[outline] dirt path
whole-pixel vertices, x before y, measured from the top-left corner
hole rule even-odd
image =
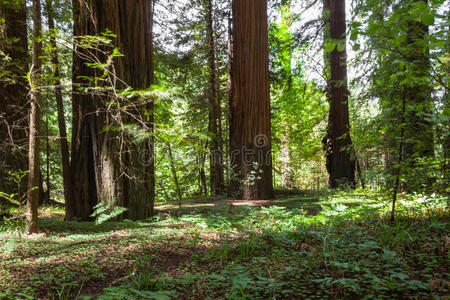
[[[232,207],[239,206],[249,206],[256,207],[265,206],[269,206],[273,204],[273,201],[269,200],[228,200],[217,198],[207,198],[205,199],[198,199],[186,201],[182,201],[182,208],[205,207],[221,207],[228,206]],[[156,206],[155,205],[155,210],[162,211],[174,209],[179,209],[179,203],[172,203]]]

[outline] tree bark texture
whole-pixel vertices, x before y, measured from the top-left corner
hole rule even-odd
[[[0,57],[0,66],[5,76],[0,81],[0,178],[5,179],[0,182],[0,191],[10,194],[19,192],[17,199],[23,198],[21,192],[26,190],[26,180],[23,181],[23,185],[18,192],[16,183],[5,180],[10,177],[6,171],[26,171],[28,168],[28,142],[29,110],[27,95],[27,88],[26,75],[28,71],[29,58],[27,41],[26,6],[26,1],[22,0],[10,1],[0,0],[0,49],[11,60],[9,61],[4,57]]]
[[[30,128],[29,139],[29,165],[28,184],[27,207],[26,219],[27,223],[27,229],[28,233],[37,233],[38,227],[37,228],[39,197],[40,169],[40,135],[41,99],[40,90],[41,70],[42,42],[38,40],[41,34],[42,29],[41,16],[41,9],[40,0],[33,0],[33,36],[32,59],[32,64],[30,80],[31,89],[29,94],[30,96],[30,119],[29,124]]]
[[[96,95],[92,93],[85,93],[75,88],[73,95],[73,131],[71,168],[73,177],[75,217],[85,220],[89,219],[93,207],[101,200],[128,207],[128,218],[141,219],[149,217],[153,212],[154,186],[153,142],[153,102],[149,99],[133,98],[133,103],[122,111],[113,115],[108,110],[106,101],[115,100],[120,107],[121,103],[114,95]],[[114,34],[113,43],[124,56],[114,59],[111,69],[115,77],[111,83],[117,90],[127,86],[137,89],[147,89],[153,82],[152,11],[152,0],[129,1],[121,0],[108,1],[104,0],[92,1],[74,0],[75,36],[98,35],[109,29]],[[77,48],[74,54],[73,81],[75,85],[89,86],[87,82],[78,76],[99,76],[95,70],[87,67],[85,57],[93,50]],[[150,136],[138,145],[123,130],[119,133],[104,129],[112,125],[121,127],[132,120],[145,120],[139,123]],[[97,52],[99,57],[104,61],[108,58]]]
[[[326,163],[329,176],[329,183],[330,187],[335,188],[343,185],[355,186],[355,163],[350,154],[352,143],[350,132],[349,112],[348,105],[349,93],[347,83],[347,56],[346,49],[339,51],[337,46],[332,52],[326,54],[326,63],[328,71],[327,78],[327,95],[330,106],[327,135],[323,140],[326,152]],[[336,41],[340,44],[346,45],[346,31],[345,0],[324,0],[324,14],[326,23],[324,33],[324,39],[325,43],[331,40]]]
[[[271,120],[269,70],[268,37],[267,0],[234,0],[232,4],[233,26],[232,98],[230,108],[230,162],[236,175],[230,186],[231,193],[243,199],[271,199],[273,195],[271,146]]]
[[[124,65],[119,67],[124,81],[135,90],[141,90],[149,88],[154,82],[153,24],[153,0],[142,0],[131,2],[124,0],[120,0],[120,30],[119,37],[121,50],[124,55],[118,62]],[[140,128],[148,132],[148,137],[143,142],[136,144],[130,137],[130,167],[127,172],[132,177],[129,182],[128,205],[128,218],[135,220],[148,218],[154,214],[155,183],[154,156],[154,104],[153,99],[143,98],[135,98],[136,106],[128,112],[135,117],[128,117],[127,123],[133,123],[134,118],[143,120],[145,124]]]

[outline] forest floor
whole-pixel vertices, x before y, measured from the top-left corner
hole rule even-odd
[[[351,192],[316,192],[282,195],[271,203],[261,202],[249,203],[257,207],[234,205],[222,199],[202,199],[183,202],[182,209],[175,204],[158,205],[158,215],[144,222],[107,222],[102,224],[63,222],[61,209],[49,208],[42,210],[39,224],[41,233],[32,237],[17,233],[20,225],[11,221],[0,225],[0,299],[309,299],[425,299],[445,299],[449,293],[450,214],[446,197],[403,196],[398,209],[398,220],[392,225],[386,220],[389,204],[384,194],[356,191]]]

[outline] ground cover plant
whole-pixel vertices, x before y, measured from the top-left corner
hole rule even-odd
[[[137,222],[125,221],[110,221],[101,224],[66,222],[51,216],[51,210],[40,223],[43,233],[32,237],[18,234],[22,225],[2,222],[2,237],[0,241],[0,296],[5,299],[256,299],[322,299],[417,299],[445,297],[449,291],[449,215],[447,199],[440,197],[405,196],[400,203],[397,219],[393,225],[389,223],[387,204],[381,194],[354,192],[303,194],[275,200],[274,205],[266,207],[234,207],[226,205],[165,209],[149,220]]]
[[[449,277],[450,101],[449,0],[301,0],[0,0],[0,299],[449,299]]]

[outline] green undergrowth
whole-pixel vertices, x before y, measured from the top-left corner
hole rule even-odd
[[[346,299],[439,299],[449,294],[449,215],[447,199],[435,196],[404,196],[399,205],[396,222],[390,225],[386,218],[389,207],[381,196],[344,193],[322,194],[315,197],[321,206],[312,215],[304,195],[284,201],[297,204],[290,208],[275,206],[259,208],[237,207],[219,207],[195,209],[181,215],[164,212],[145,222],[110,222],[95,226],[90,223],[64,223],[58,220],[47,219],[41,220],[42,235],[32,238],[7,232],[0,240],[0,297],[7,299],[95,299]]]

